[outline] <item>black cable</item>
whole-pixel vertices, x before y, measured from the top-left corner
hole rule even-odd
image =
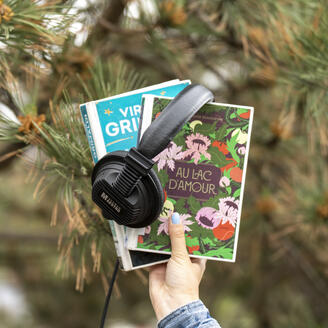
[[[106,297],[104,306],[101,319],[100,328],[104,328],[108,307],[114,284],[117,274],[119,266],[119,260],[117,259],[115,266],[115,267],[111,280],[108,292]]]

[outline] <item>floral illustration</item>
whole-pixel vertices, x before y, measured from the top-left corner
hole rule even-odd
[[[165,200],[162,211],[160,214],[160,217],[157,219],[161,222],[162,222],[158,228],[157,235],[159,235],[163,230],[167,235],[168,233],[168,218],[173,211],[174,209],[174,205],[169,199]]]
[[[230,172],[230,176],[232,179],[233,180],[239,183],[242,181],[242,177],[243,171],[238,167],[233,167]]]
[[[248,150],[249,122],[251,112],[240,108],[209,104],[204,106],[200,112],[190,119],[173,139],[165,150],[153,158],[157,165],[158,175],[164,191],[164,206],[158,219],[145,229],[145,232],[138,241],[137,249],[144,249],[164,254],[171,251],[171,245],[169,235],[169,220],[171,212],[185,213],[179,215],[186,234],[186,244],[189,254],[193,257],[202,256],[213,259],[234,260],[236,248],[236,233],[240,211],[243,179],[246,166],[246,158]],[[167,105],[170,100],[158,97],[153,105],[153,120]]]
[[[222,176],[219,182],[220,187],[228,187],[230,185],[230,181],[229,178],[225,177],[227,176]]]
[[[224,223],[220,223],[217,227],[213,229],[213,235],[219,240],[224,241],[229,239],[233,236],[235,231],[235,227],[233,226],[228,222]]]
[[[220,168],[221,172],[223,172],[230,169],[231,168],[237,165],[237,163],[235,159],[231,158],[227,159],[229,160],[229,163],[223,167]]]
[[[240,144],[244,144],[246,143],[248,138],[248,134],[245,132],[241,131],[241,129],[237,128],[239,129],[235,129],[232,134],[232,137],[238,134],[237,139],[237,143]]]
[[[185,158],[191,155],[192,157],[190,158],[194,159],[194,163],[197,164],[200,159],[200,156],[203,155],[208,159],[210,160],[211,156],[207,151],[211,143],[211,142],[208,137],[205,136],[199,133],[195,133],[197,134],[192,134],[188,136],[187,136],[186,140],[187,150],[183,152],[183,158]]]
[[[236,224],[238,217],[238,212],[239,200],[237,200],[233,197],[225,197],[227,198],[222,198],[220,199],[218,204],[219,208],[218,212],[220,221],[224,224],[228,221],[234,228]]]
[[[220,221],[218,210],[215,209],[211,207],[202,207],[197,213],[195,218],[198,224],[203,227],[207,229],[212,229],[219,225]]]
[[[157,163],[158,171],[162,170],[165,166],[166,164],[170,170],[174,171],[175,165],[175,160],[178,160],[183,158],[183,152],[181,152],[182,148],[181,146],[177,146],[174,142],[170,142],[170,143],[167,148],[166,148],[159,154],[155,157],[152,159]]]
[[[158,221],[162,222],[159,226],[158,228],[157,235],[159,235],[163,232],[168,235],[168,220],[169,218],[165,216],[161,217],[159,217]]]
[[[221,142],[217,140],[215,140],[212,144],[213,147],[217,147],[219,151],[223,153],[225,155],[229,154],[229,152],[227,148],[227,144],[223,142]]]
[[[245,155],[246,151],[246,147],[243,146],[239,148],[237,152],[239,153],[237,154],[244,155]]]
[[[190,123],[190,127],[192,130],[193,132],[195,129],[195,128],[198,124],[202,125],[203,123],[199,120],[195,120]]]
[[[250,118],[250,110],[245,111],[247,112],[242,113],[239,115],[241,118],[248,119]]]
[[[159,221],[162,222],[159,226],[158,228],[157,235],[161,234],[163,232],[168,235],[168,231],[169,217],[163,216],[164,217],[159,217]],[[191,230],[188,226],[194,223],[190,220],[187,219],[191,217],[191,215],[189,214],[180,214],[180,223],[184,225],[184,231],[187,232],[191,231]]]

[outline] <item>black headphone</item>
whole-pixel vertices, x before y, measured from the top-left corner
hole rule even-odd
[[[128,151],[115,151],[107,154],[95,165],[92,175],[92,199],[101,209],[104,217],[115,221],[119,224],[135,228],[145,227],[155,221],[161,212],[164,201],[164,193],[159,179],[152,167],[155,163],[152,159],[166,148],[168,144],[190,118],[206,103],[215,100],[212,92],[200,85],[194,84],[187,87],[179,93],[145,131],[137,147],[133,147]]]

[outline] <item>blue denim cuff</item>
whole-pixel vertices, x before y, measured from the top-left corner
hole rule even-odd
[[[196,328],[200,327],[205,328],[213,327],[220,328],[220,327],[217,321],[211,317],[208,310],[205,306],[202,301],[198,300],[187,304],[179,308],[172,312],[161,320],[160,320],[158,324],[158,328]]]

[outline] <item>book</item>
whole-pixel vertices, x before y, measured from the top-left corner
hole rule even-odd
[[[190,80],[182,81],[177,79],[162,83],[102,99],[88,102],[80,105],[80,110],[93,161],[96,164],[106,153],[118,150],[128,150],[132,147],[136,146],[138,137],[142,94],[151,93],[155,95],[168,95],[173,97],[190,84]],[[158,256],[158,254],[147,254],[136,251],[131,251],[126,248],[127,237],[126,236],[126,228],[109,219],[109,223],[112,234],[117,255],[119,259],[121,268],[126,271],[147,266],[154,263],[160,263],[167,260],[168,256]]]
[[[148,227],[137,230],[129,229],[127,247],[131,250],[136,250],[153,253],[170,254],[171,250],[168,232],[168,225],[169,213],[173,211],[180,213],[180,219],[184,226],[188,251],[191,257],[200,257],[215,260],[235,262],[244,187],[254,108],[250,107],[216,103],[212,102],[205,105],[188,121],[165,149],[153,159],[156,163],[154,167],[164,188],[165,198],[163,209],[158,219]],[[151,95],[143,95],[143,118],[140,124],[140,136],[149,125],[161,112],[168,105],[172,98],[162,97]]]
[[[117,150],[128,150],[137,144],[142,95],[149,93],[156,95],[174,96],[178,93],[185,87],[190,84],[189,80],[184,81],[174,80],[160,84],[136,90],[100,100],[93,101],[80,105],[80,109],[94,164],[102,157],[109,152]]]

